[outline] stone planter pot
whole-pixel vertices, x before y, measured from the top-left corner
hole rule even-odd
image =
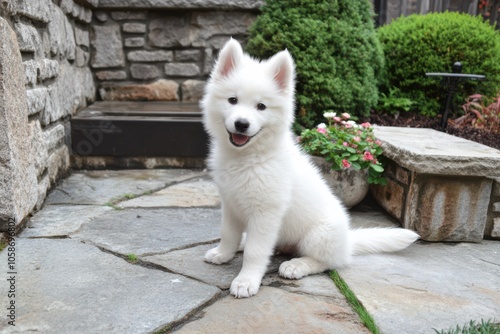
[[[319,168],[325,180],[334,194],[339,197],[343,204],[348,208],[352,207],[361,202],[367,194],[369,190],[368,175],[368,169],[358,170],[350,169],[339,171],[331,170],[331,164],[329,163],[322,157],[312,156],[312,160]]]

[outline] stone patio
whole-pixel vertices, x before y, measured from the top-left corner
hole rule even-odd
[[[128,170],[124,171],[76,171],[51,192],[42,210],[33,216],[25,229],[16,239],[16,327],[9,326],[5,315],[0,324],[1,333],[23,333],[33,331],[47,333],[369,333],[327,274],[315,275],[296,281],[286,280],[277,276],[277,269],[283,257],[276,256],[269,267],[258,295],[248,299],[236,299],[228,294],[229,285],[241,266],[241,253],[230,264],[218,266],[203,262],[203,253],[219,241],[220,201],[214,186],[205,171],[187,170]],[[418,242],[400,253],[358,256],[351,266],[338,271],[374,318],[381,333],[431,333],[433,328],[444,329],[474,320],[495,318],[500,314],[500,241],[483,241],[477,244],[459,243],[454,244]],[[351,210],[353,227],[394,226],[393,221],[368,201]],[[7,254],[5,249],[0,255],[4,275],[0,287],[0,305],[8,305],[6,274]],[[127,256],[134,254],[138,261],[129,262]]]

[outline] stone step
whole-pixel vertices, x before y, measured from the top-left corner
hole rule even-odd
[[[208,151],[208,137],[203,128],[202,121],[202,116],[197,103],[179,102],[141,102],[119,101],[103,101],[94,103],[83,110],[71,120],[71,135],[74,167],[80,168],[97,167],[158,167],[158,164],[188,167],[201,167]]]
[[[480,144],[431,129],[386,127],[376,127],[375,134],[382,143],[384,154],[388,161],[385,174],[389,183],[385,186],[372,186],[375,200],[406,228],[416,230],[423,239],[429,241],[465,241],[478,242],[482,240],[483,236],[494,237],[496,216],[497,194],[491,189],[496,189],[495,183],[500,175],[500,151]]]

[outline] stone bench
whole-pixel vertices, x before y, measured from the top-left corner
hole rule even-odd
[[[500,237],[500,151],[480,144],[431,129],[387,127],[376,127],[375,134],[382,143],[384,155],[388,160],[385,174],[388,181],[387,186],[372,186],[372,192],[376,201],[392,216],[400,222],[403,227],[417,231],[425,241],[464,241],[479,242],[485,236]]]

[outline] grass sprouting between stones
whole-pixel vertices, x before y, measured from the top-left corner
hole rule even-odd
[[[472,320],[467,324],[461,327],[457,325],[455,329],[451,328],[448,330],[443,330],[439,331],[434,329],[435,333],[440,334],[500,334],[500,323],[496,323],[492,320],[485,321],[481,318],[481,323],[477,323]]]
[[[0,252],[4,250],[5,249],[7,245],[7,241],[5,240],[1,240],[0,243]]]
[[[138,260],[137,255],[136,255],[132,253],[128,254],[127,255],[127,261],[129,261],[131,263],[136,263]]]
[[[124,209],[111,202],[108,202],[103,205],[106,206],[107,206],[115,210],[122,210]]]
[[[123,208],[118,206],[117,204],[123,201],[134,199],[141,196],[147,195],[151,195],[155,191],[153,190],[149,190],[139,194],[133,194],[127,193],[116,199],[116,198],[104,204],[104,206],[106,206],[110,207],[115,210],[123,210]]]
[[[355,295],[353,291],[349,287],[346,282],[342,279],[336,270],[332,270],[329,274],[331,278],[341,293],[346,297],[347,301],[358,315],[365,326],[374,334],[379,334],[379,331],[375,324],[374,320]]]

